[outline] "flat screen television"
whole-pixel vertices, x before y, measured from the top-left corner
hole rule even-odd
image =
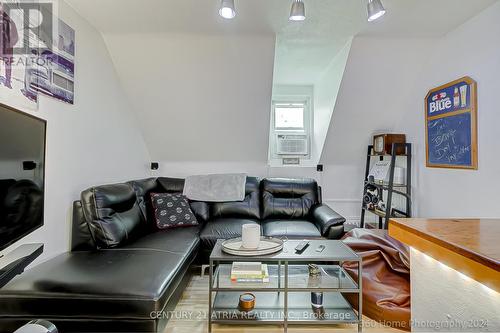
[[[0,251],[43,225],[44,207],[44,175],[46,131],[46,121],[1,104],[0,105]]]

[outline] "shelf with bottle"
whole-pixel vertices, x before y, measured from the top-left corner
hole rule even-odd
[[[316,277],[309,276],[309,270],[307,265],[289,265],[288,276],[288,291],[306,291],[311,290],[328,291],[354,292],[359,291],[357,284],[341,266],[337,265],[318,265],[321,274]],[[231,278],[231,264],[219,264],[215,271],[213,282],[213,291],[236,290],[245,291],[245,290],[276,291],[285,291],[285,282],[284,265],[268,264],[269,278],[269,282],[241,281],[236,281]]]
[[[394,184],[391,190],[390,186],[388,184],[384,184],[375,182],[365,181],[365,186],[367,185],[371,185],[383,190],[387,191],[392,190],[393,193],[399,194],[404,196],[408,198],[411,196],[411,193],[404,192],[400,190],[394,189],[396,188],[403,189],[407,188],[407,185],[398,184]]]

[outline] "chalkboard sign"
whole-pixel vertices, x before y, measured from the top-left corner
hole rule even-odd
[[[477,169],[478,164],[477,153],[477,83],[468,76],[430,90],[425,99],[426,107],[426,143],[427,167]]]

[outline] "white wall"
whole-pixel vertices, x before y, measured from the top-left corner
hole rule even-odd
[[[418,102],[401,114],[397,127],[401,127],[415,144],[416,152],[415,156],[418,160],[417,171],[418,214],[427,217],[500,217],[500,209],[498,203],[500,196],[497,190],[500,186],[500,178],[498,173],[500,160],[500,143],[497,139],[500,116],[498,109],[498,97],[500,85],[500,45],[497,41],[500,34],[500,1],[487,9],[438,41],[427,53],[433,55],[423,74],[415,94],[419,97]],[[470,76],[478,82],[478,127],[479,171],[425,168],[425,142],[424,97],[428,90],[466,75]]]
[[[340,52],[334,58],[314,85],[315,92],[314,99],[314,121],[313,152],[313,160],[317,164],[320,159],[324,146],[330,125],[338,94],[343,77],[351,46],[353,40],[349,40]]]
[[[367,146],[375,133],[398,131],[395,125],[400,118],[399,114],[409,109],[414,109],[420,98],[417,83],[425,66],[427,55],[427,49],[433,45],[434,41],[429,39],[390,39],[355,37],[353,41],[336,101],[335,107],[320,162],[326,166],[323,177],[325,185],[325,197],[338,199],[339,205],[351,221],[359,220]]]
[[[109,34],[105,39],[127,94],[136,113],[152,158],[159,161],[208,161],[267,162],[274,51],[275,40],[273,35],[241,35],[223,34],[218,35],[188,34]]]
[[[128,180],[146,176],[148,172],[147,168],[150,158],[142,137],[135,125],[136,121],[130,107],[126,96],[123,92],[101,35],[62,1],[59,13],[60,17],[76,30],[76,99],[74,107],[43,96],[40,97],[39,111],[32,114],[47,120],[46,174],[45,185],[45,226],[1,252],[6,253],[22,243],[39,242],[45,243],[45,251],[41,261],[69,249],[70,240],[72,201],[78,199],[81,191],[92,185]]]

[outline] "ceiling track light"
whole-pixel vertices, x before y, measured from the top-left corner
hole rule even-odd
[[[368,21],[371,22],[376,20],[385,15],[386,11],[381,1],[382,0],[368,0],[367,7]],[[292,21],[304,21],[306,18],[305,9],[305,5],[303,0],[293,0],[290,13],[289,20]],[[226,19],[233,19],[236,15],[235,4],[234,0],[221,0],[221,5],[219,11],[219,15]]]
[[[303,21],[306,19],[304,2],[301,0],[294,0],[292,4],[291,10],[289,18],[290,21]]]
[[[233,19],[236,15],[234,0],[221,0],[221,5],[219,11],[219,15],[224,18],[227,19]]]
[[[368,0],[367,8],[368,14],[368,21],[371,22],[376,20],[383,16],[386,12],[386,11],[380,0]]]

